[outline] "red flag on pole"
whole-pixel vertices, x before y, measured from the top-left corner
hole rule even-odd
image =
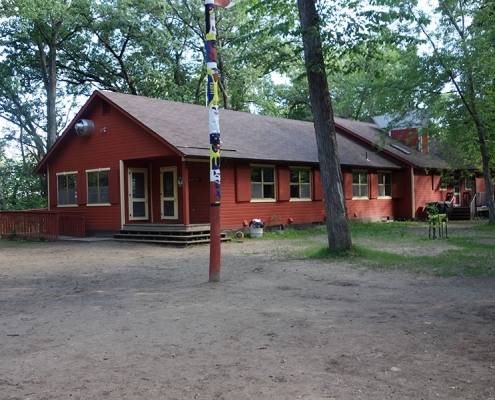
[[[228,8],[233,6],[234,4],[235,3],[231,3],[230,0],[214,0],[213,2],[215,6],[218,6],[224,8]]]

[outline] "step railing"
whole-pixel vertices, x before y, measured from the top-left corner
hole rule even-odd
[[[470,211],[470,216],[471,220],[475,218],[476,217],[477,209],[477,205],[476,207],[477,202],[477,198],[479,193],[475,193],[471,200],[470,205],[469,203]]]

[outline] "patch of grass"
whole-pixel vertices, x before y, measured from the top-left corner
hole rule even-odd
[[[286,233],[266,232],[261,240],[285,239],[299,239],[296,243],[304,249],[285,253],[286,257],[300,257],[326,260],[330,262],[346,260],[354,264],[374,269],[395,269],[446,277],[453,276],[495,276],[495,245],[479,242],[485,239],[490,240],[494,239],[495,228],[486,224],[473,226],[467,229],[461,226],[455,226],[455,233],[447,238],[432,240],[428,239],[426,224],[418,222],[405,222],[367,223],[351,221],[351,233],[354,245],[353,251],[342,252],[329,250],[325,241],[319,243],[314,240],[314,235],[326,235],[326,227],[304,230],[287,229]],[[404,254],[379,250],[386,245],[399,249],[410,248],[409,254]],[[414,255],[414,248],[418,249],[418,255]],[[443,251],[437,252],[438,248],[444,246]]]
[[[412,233],[415,229],[426,229],[423,224],[416,222],[368,222],[350,221],[351,234],[353,238],[362,237],[372,237],[378,239],[387,240],[407,237],[411,239]]]
[[[491,225],[486,222],[484,223],[476,224],[473,228],[474,231],[481,233],[491,234],[495,234],[495,225]]]
[[[20,245],[31,243],[48,243],[42,238],[26,238],[14,237],[10,238],[4,237],[0,237],[0,248],[12,248],[16,247]]]
[[[334,261],[341,261],[344,257],[351,263],[377,270],[403,270],[413,272],[445,277],[454,276],[468,276],[475,277],[486,276],[495,277],[495,249],[493,245],[470,244],[472,245],[462,246],[458,249],[451,249],[434,256],[425,255],[417,256],[409,256],[377,250],[355,245],[354,252],[331,252],[325,245],[309,248],[299,253],[304,257]],[[458,245],[463,240],[457,240]]]
[[[313,228],[307,229],[299,229],[287,228],[282,231],[278,230],[268,230],[263,232],[263,236],[256,238],[252,238],[258,240],[274,240],[297,239],[306,239],[312,236],[317,235],[326,234],[326,226],[318,226]],[[250,238],[249,232],[244,237]]]

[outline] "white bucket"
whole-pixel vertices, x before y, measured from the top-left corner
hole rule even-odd
[[[251,226],[250,227],[250,238],[259,237],[263,236],[263,228],[258,228]]]

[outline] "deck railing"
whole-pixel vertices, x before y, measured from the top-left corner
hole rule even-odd
[[[71,212],[62,212],[43,210],[28,210],[24,211],[0,211],[0,235],[3,239],[4,237],[33,238],[47,240],[56,240],[62,235],[66,236],[85,237],[85,218],[83,213]]]
[[[487,193],[485,192],[477,192],[473,197],[471,201],[470,206],[471,219],[473,219],[481,216],[483,212],[488,212],[488,208]]]

